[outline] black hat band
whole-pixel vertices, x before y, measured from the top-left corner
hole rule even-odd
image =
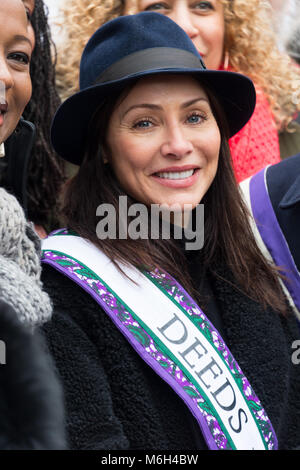
[[[126,56],[109,67],[98,77],[94,83],[94,85],[119,80],[129,76],[153,70],[168,69],[194,69],[205,70],[206,68],[201,58],[190,52],[180,49],[165,47],[158,47],[139,51]]]

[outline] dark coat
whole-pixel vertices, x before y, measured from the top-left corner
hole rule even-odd
[[[270,199],[280,227],[284,235],[298,270],[300,273],[300,152],[299,154],[284,160],[276,165],[271,166],[267,169],[266,180]]]
[[[265,168],[250,178],[242,182],[240,186],[250,213],[251,213],[255,237],[263,253],[268,259],[273,260],[274,264],[282,269],[284,276],[283,280],[284,290],[300,322],[300,319],[300,219],[300,153],[277,164]]]
[[[46,289],[54,302],[54,313],[51,321],[42,327],[65,388],[68,436],[70,449],[94,449],[194,450],[207,448],[196,421],[179,397],[141,358],[132,348],[107,315],[89,295],[72,281],[45,264],[42,278]],[[293,341],[299,337],[298,327],[292,313],[284,318],[271,310],[264,311],[256,304],[226,282],[208,278],[206,293],[210,292],[213,296],[210,301],[206,313],[226,339],[228,346],[255,390],[270,418],[278,438],[280,449],[293,449],[300,445],[300,368],[291,361]],[[196,283],[199,269],[194,267],[192,272]],[[228,272],[220,273],[228,279]]]
[[[18,320],[18,316],[12,307],[0,299],[0,336],[1,344],[0,367],[0,450],[36,450],[65,449],[64,413],[62,391],[53,369],[53,365],[40,334],[34,334]]]

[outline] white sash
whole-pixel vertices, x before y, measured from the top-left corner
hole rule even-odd
[[[277,448],[277,439],[269,419],[252,388],[219,334],[201,310],[177,282],[164,273],[143,273],[132,267],[122,266],[122,269],[131,280],[124,276],[102,252],[89,242],[77,236],[70,235],[62,229],[42,242],[43,262],[51,265],[75,281],[93,296],[124,335],[136,351],[175,391],[184,401],[198,422],[208,446],[212,449],[261,450]]]

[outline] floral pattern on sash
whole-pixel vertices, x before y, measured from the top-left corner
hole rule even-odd
[[[235,449],[234,445],[228,433],[218,418],[206,397],[202,395],[193,383],[166,352],[163,344],[159,341],[154,340],[148,333],[143,324],[139,324],[133,313],[103,281],[91,270],[76,259],[57,251],[43,250],[43,261],[56,265],[66,272],[72,278],[77,278],[79,283],[88,291],[93,291],[110,310],[117,320],[121,322],[147,352],[181,388],[182,394],[186,394],[187,401],[194,402],[205,420],[212,437],[218,449]],[[271,450],[277,448],[271,424],[258,398],[255,394],[251,386],[220,336],[204,314],[179,284],[168,274],[157,271],[143,273],[174,302],[178,305],[181,309],[205,335],[208,340],[225,362],[247,402],[261,434],[266,449]],[[66,235],[71,234],[64,229],[52,234],[59,235]]]

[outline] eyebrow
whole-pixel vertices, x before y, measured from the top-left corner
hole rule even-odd
[[[142,103],[140,104],[132,105],[126,110],[122,116],[122,118],[124,118],[126,114],[130,112],[132,110],[138,108],[144,108],[158,110],[163,110],[162,106],[148,103]],[[182,109],[186,108],[194,104],[199,101],[204,101],[208,103],[208,99],[204,97],[198,97],[183,103],[180,107]]]
[[[27,42],[31,47],[32,49],[33,45],[29,38],[25,36],[18,34],[14,36],[12,42]]]

